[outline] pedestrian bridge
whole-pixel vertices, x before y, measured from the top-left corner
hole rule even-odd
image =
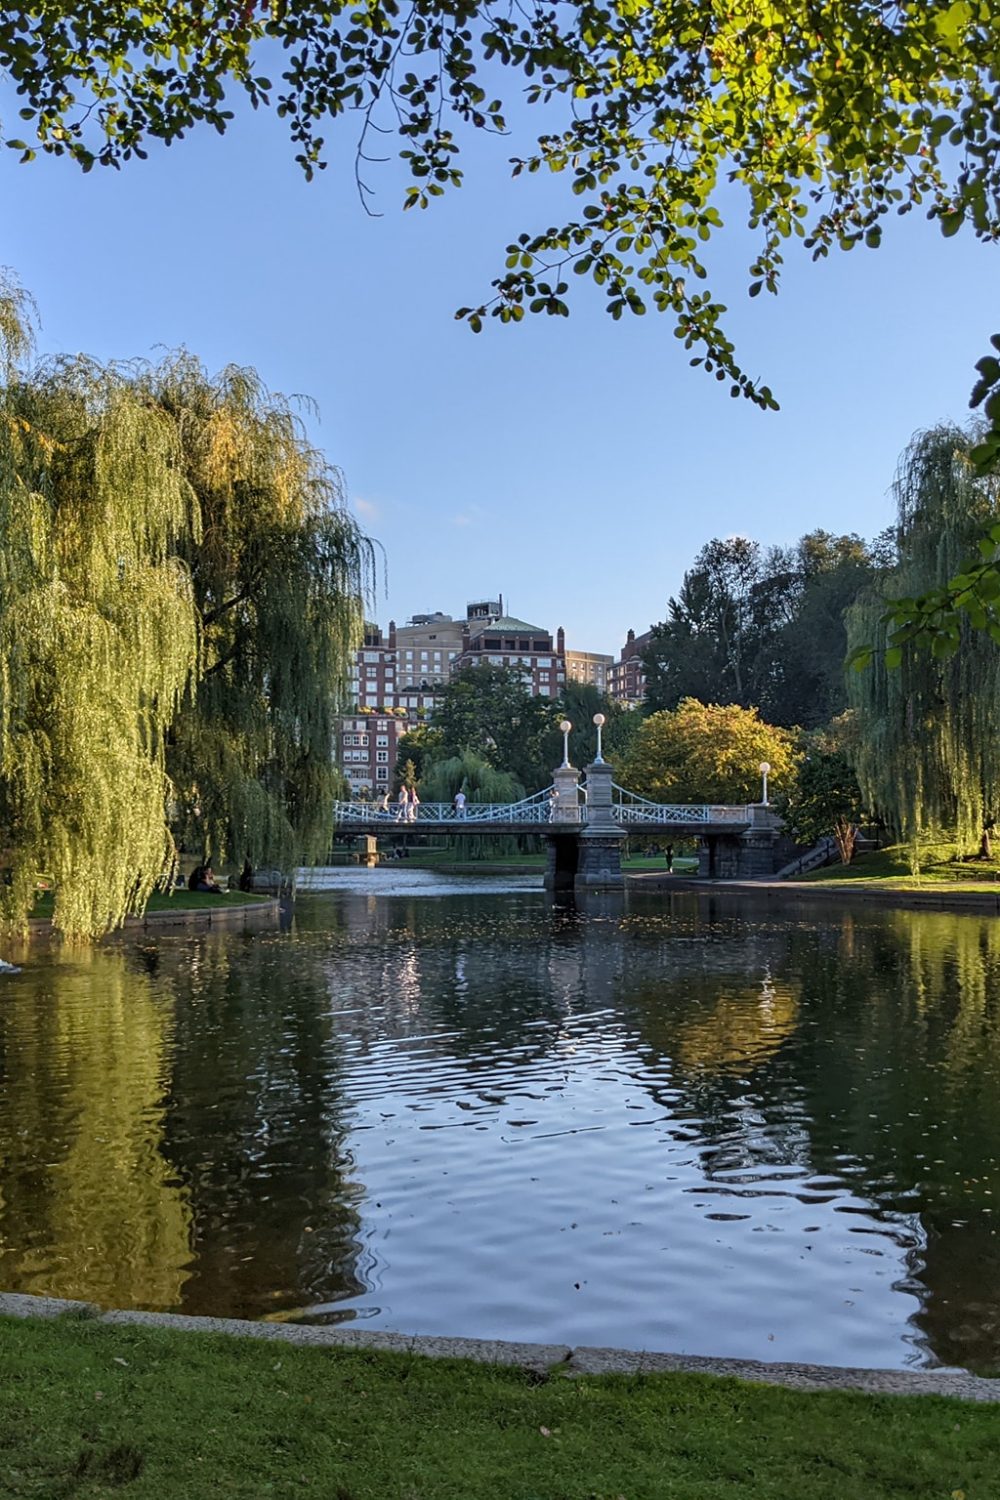
[[[451,802],[422,802],[412,807],[390,802],[388,810],[381,810],[374,804],[356,801],[334,803],[334,821],[339,831],[371,835],[412,832],[503,832],[513,834],[581,830],[598,822],[607,828],[607,809],[591,817],[586,789],[558,789],[555,784],[516,803],[469,803],[459,812]],[[758,805],[661,804],[642,798],[611,782],[610,818],[620,833],[660,830],[667,833],[694,834],[712,831],[739,832],[750,827],[762,810]]]

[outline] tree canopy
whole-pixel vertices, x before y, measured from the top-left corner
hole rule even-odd
[[[761,762],[769,763],[771,782],[776,791],[791,789],[799,759],[795,737],[788,730],[765,723],[756,710],[732,705],[706,705],[688,697],[673,712],[655,712],[641,724],[621,775],[624,784],[639,794],[659,802],[737,804],[761,800]]]
[[[425,800],[451,802],[458,791],[463,791],[470,803],[506,803],[518,801],[525,795],[524,788],[510,773],[497,769],[481,756],[469,749],[457,755],[434,761],[427,766],[420,784],[420,790]]]
[[[54,878],[56,927],[72,936],[97,934],[143,906],[152,888],[173,873],[176,836],[197,852],[288,864],[326,847],[334,785],[332,718],[362,622],[362,597],[371,570],[369,547],[341,504],[337,474],[305,441],[288,402],[265,391],[253,371],[230,369],[214,380],[189,356],[155,365],[104,366],[80,357],[12,375],[0,390],[0,841],[6,877],[0,896],[7,920],[21,924],[30,912],[39,871]]]
[[[916,436],[903,458],[895,485],[898,508],[898,564],[887,576],[882,589],[863,595],[849,613],[849,643],[870,657],[866,669],[849,675],[850,695],[858,711],[859,733],[852,754],[864,796],[899,836],[915,844],[930,831],[953,828],[962,842],[977,842],[1000,812],[1000,743],[996,730],[996,706],[1000,698],[1000,649],[969,613],[955,617],[955,640],[927,652],[915,636],[888,642],[892,601],[942,586],[954,575],[982,530],[1000,522],[1000,480],[978,476],[969,456],[973,440],[959,428],[943,427]]]
[[[531,792],[548,784],[551,769],[545,747],[552,737],[552,702],[532,695],[515,669],[485,663],[470,666],[454,674],[443,689],[433,717],[433,729],[441,734],[435,759],[449,759],[471,749],[499,771],[506,772]]]
[[[793,785],[781,800],[781,809],[788,828],[800,842],[811,845],[830,835],[835,839],[842,862],[846,865],[850,863],[854,853],[858,825],[868,813],[848,752],[857,742],[856,716],[848,712],[827,730],[811,735]]]
[[[644,657],[647,679],[647,703],[652,710],[673,709],[687,696],[706,702],[758,707],[768,723],[809,728],[824,724],[845,709],[846,608],[875,576],[883,546],[871,547],[856,535],[836,536],[819,529],[803,536],[795,546],[763,548],[749,537],[716,538],[700,550],[676,597],[669,600],[666,619],[654,626]]]
[[[422,206],[463,181],[458,159],[463,136],[509,129],[504,94],[516,93],[536,110],[536,127],[512,142],[514,173],[566,173],[569,203],[563,221],[513,238],[489,296],[458,312],[477,330],[488,315],[514,323],[528,312],[566,315],[572,272],[598,284],[611,316],[666,310],[696,363],[760,406],[776,404],[767,385],[745,374],[721,322],[726,309],[705,284],[707,250],[738,194],[758,245],[749,267],[749,293],[777,290],[786,242],[797,238],[813,256],[879,242],[887,216],[922,208],[951,236],[964,224],[988,241],[999,233],[1000,16],[987,0],[824,0],[672,0],[557,3],[527,11],[495,0],[421,1],[402,10],[385,0],[364,7],[257,0],[122,5],[93,0],[84,7],[9,7],[0,15],[0,69],[10,81],[21,126],[5,129],[6,144],[27,160],[40,151],[72,156],[85,169],[145,155],[151,140],[174,142],[199,125],[225,132],[233,116],[226,91],[240,93],[255,107],[273,104],[287,123],[298,161],[309,176],[325,163],[327,127],[352,114],[360,184],[392,135],[408,173],[404,204]],[[519,104],[509,123],[520,132],[525,112]]]

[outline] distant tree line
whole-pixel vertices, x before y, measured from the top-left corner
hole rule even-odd
[[[928,639],[918,620],[901,632],[899,621],[930,589],[961,586],[963,560],[1000,517],[998,479],[980,474],[971,455],[977,435],[944,425],[915,437],[902,457],[895,483],[897,521],[873,540],[814,529],[790,547],[765,547],[751,538],[712,539],[699,552],[644,652],[648,697],[640,710],[627,710],[586,684],[567,682],[558,701],[536,698],[517,670],[487,665],[461,670],[445,687],[433,719],[400,740],[397,781],[418,782],[437,798],[463,789],[471,800],[512,800],[546,786],[562,757],[561,718],[571,721],[570,762],[583,768],[595,754],[594,713],[605,714],[604,752],[628,788],[658,801],[753,802],[760,793],[760,763],[771,766],[771,791],[804,844],[830,834],[849,860],[858,823],[874,820],[912,847],[941,834],[988,854],[990,832],[1000,813],[1000,743],[995,722],[1000,693],[1000,627],[967,606],[954,615],[954,633]]]
[[[863,591],[877,585],[895,561],[895,539],[886,532],[870,544],[855,534],[838,535],[815,529],[790,547],[765,547],[751,538],[712,539],[701,549],[675,597],[669,600],[666,618],[655,626],[643,659],[647,677],[647,711],[671,710],[688,697],[707,703],[757,708],[765,721],[786,727],[815,728],[828,722],[848,707],[844,665],[847,649],[846,611]]]

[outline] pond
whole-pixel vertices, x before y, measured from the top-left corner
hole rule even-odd
[[[987,1371],[1000,1369],[1000,926],[989,917],[647,893],[554,905],[530,880],[446,878],[419,871],[344,871],[339,890],[299,899],[289,931],[150,933],[83,952],[33,947],[0,989],[0,1288],[121,1305],[235,1316],[355,1322],[397,1330],[881,1366],[953,1364]]]

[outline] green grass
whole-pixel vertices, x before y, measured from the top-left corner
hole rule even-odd
[[[413,1356],[301,1348],[221,1336],[102,1326],[96,1322],[65,1317],[53,1323],[0,1320],[0,1494],[11,1499],[84,1500],[118,1494],[130,1500],[255,1500],[313,1495],[324,1500],[796,1500],[946,1500],[960,1489],[968,1500],[996,1500],[1000,1410],[936,1397],[872,1397],[850,1393],[800,1393],[695,1375],[581,1377],[576,1379]]]
[[[533,853],[486,855],[477,860],[460,859],[456,851],[444,849],[421,850],[415,847],[407,860],[399,863],[422,868],[445,866],[455,870],[474,872],[478,866],[490,866],[517,869],[545,869],[546,853]],[[622,870],[666,873],[663,853],[650,857],[637,852],[622,861]],[[691,874],[697,872],[698,862],[696,857],[676,856],[674,862],[674,874]],[[383,848],[380,863],[391,866],[395,863]]]
[[[911,855],[909,845],[898,845],[856,856],[849,866],[831,865],[797,878],[807,881],[823,883],[860,883],[883,887],[915,890],[938,885],[959,886],[962,890],[1000,893],[1000,863],[996,860],[963,862],[957,857],[961,852],[955,844],[937,844],[922,851],[919,876],[914,876],[911,869]]]
[[[217,895],[206,892],[191,892],[185,889],[178,889],[172,894],[157,892],[152,894],[145,910],[149,913],[165,911],[178,912],[185,910],[200,910],[265,901],[271,898],[263,894],[224,891]],[[40,892],[31,914],[33,918],[52,918],[55,894],[49,890]]]
[[[622,861],[622,870],[652,872],[663,874],[667,873],[665,859],[662,853],[651,857],[640,854],[631,855]],[[676,875],[687,875],[696,874],[698,869],[698,857],[682,856],[674,856],[672,873]]]

